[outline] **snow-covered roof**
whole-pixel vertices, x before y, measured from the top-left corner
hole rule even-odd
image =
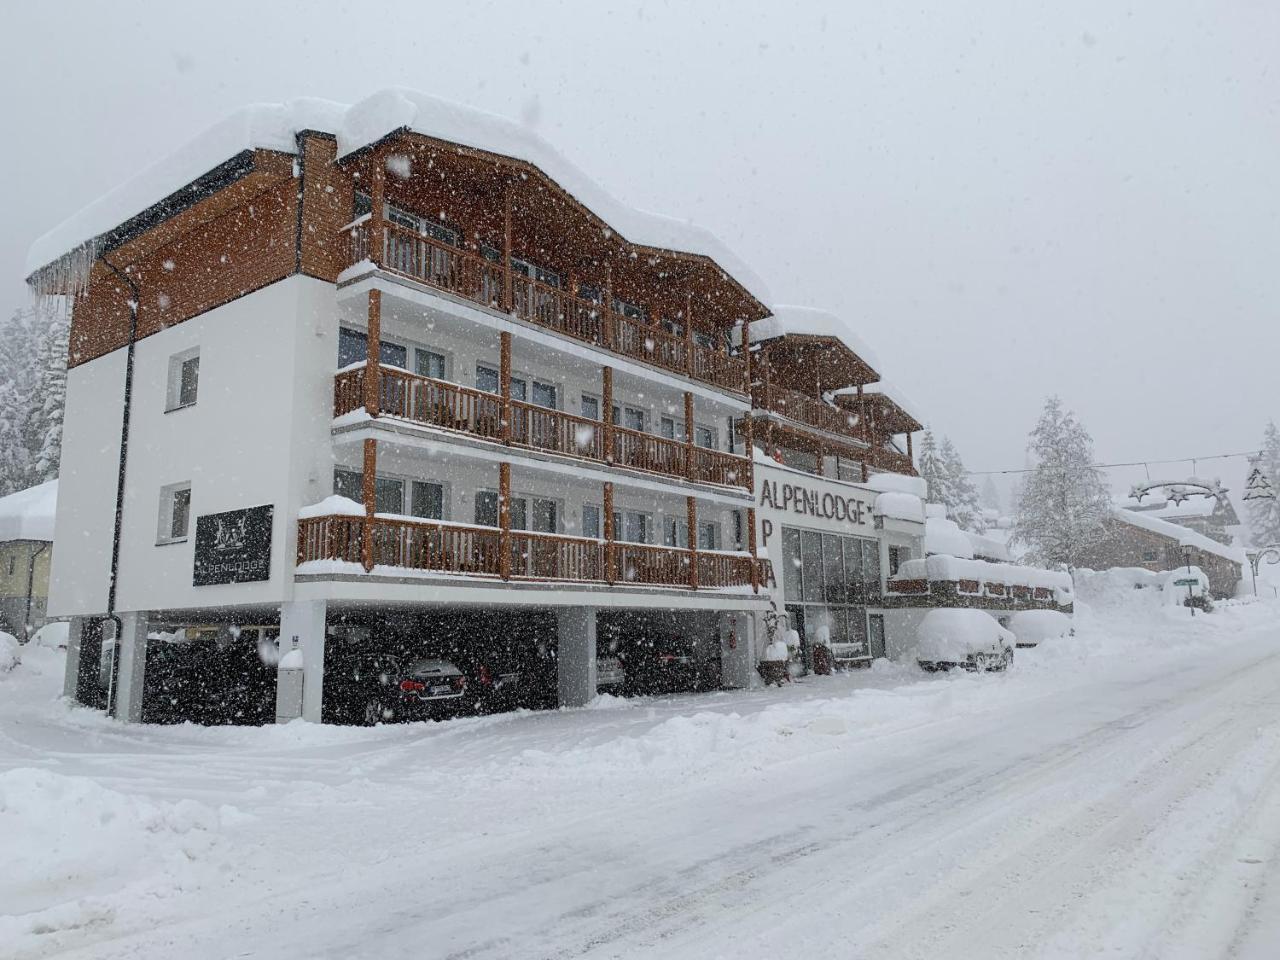
[[[874,505],[873,514],[880,517],[917,523],[925,522],[922,502],[919,498],[909,493],[894,491],[878,493]]]
[[[876,372],[881,369],[880,360],[867,344],[858,336],[844,319],[827,311],[805,306],[776,304],[771,307],[772,315],[749,324],[749,334],[751,343],[759,342],[790,334],[833,338],[842,342]]]
[[[965,532],[961,530],[955,521],[945,517],[928,516],[925,525],[925,552],[930,555],[947,555],[964,559],[972,559],[974,555],[972,544]]]
[[[922,424],[926,422],[920,412],[920,408],[899,388],[888,381],[882,379],[878,382],[863,389],[866,396],[882,395],[893,403],[913,419]],[[845,396],[856,395],[856,388],[843,388],[832,393],[837,396]]]
[[[620,202],[526,126],[505,118],[408,89],[385,89],[349,106],[312,98],[245,106],[73,215],[34,242],[29,251],[25,268],[28,276],[70,252],[94,240],[206,174],[242,151],[261,148],[295,155],[297,133],[306,129],[327,132],[337,136],[339,157],[346,156],[403,129],[532,163],[629,241],[642,245],[708,256],[765,305],[772,300],[763,281],[717,237],[690,222],[644,212]]]
[[[985,534],[978,534],[971,532],[966,532],[966,536],[972,546],[973,556],[1000,562],[1009,562],[1012,558],[1010,551],[1004,540],[989,536]]]
[[[890,472],[880,472],[871,475],[863,485],[878,492],[900,492],[909,494],[922,501],[927,497],[927,483],[923,478]],[[923,517],[923,506],[920,511]]]
[[[0,498],[0,542],[18,540],[53,541],[58,483],[56,479]]]
[[[1073,588],[1071,575],[1065,572],[1007,563],[995,563],[982,560],[960,558],[947,555],[936,555],[921,559],[905,560],[892,579],[900,581],[909,580],[949,581],[972,580],[1015,586],[1025,586],[1054,589],[1064,596],[1071,594]]]
[[[1116,519],[1135,527],[1176,541],[1181,545],[1189,545],[1200,551],[1218,556],[1238,564],[1243,564],[1245,560],[1242,549],[1225,545],[1192,529],[1164,520],[1145,512],[1137,512],[1119,507],[1115,507],[1112,512]]]

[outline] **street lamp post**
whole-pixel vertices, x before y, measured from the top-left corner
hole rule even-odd
[[[1246,556],[1251,568],[1253,592],[1256,597],[1258,595],[1257,584],[1257,575],[1260,567],[1263,562],[1274,564],[1280,563],[1280,544],[1275,544],[1256,550],[1246,550]]]
[[[1187,570],[1188,605],[1191,611],[1191,615],[1194,619],[1195,613],[1194,600],[1191,573],[1191,560],[1194,549],[1191,544],[1182,544],[1182,551]]]

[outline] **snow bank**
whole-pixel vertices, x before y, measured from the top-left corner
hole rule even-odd
[[[0,674],[7,673],[15,668],[20,662],[20,646],[18,640],[13,635],[0,631]]]
[[[646,246],[701,254],[712,259],[763,303],[772,301],[764,282],[718,238],[691,223],[641,211],[621,203],[527,127],[501,117],[412,90],[395,88],[381,91],[350,106],[311,98],[247,106],[206,130],[39,238],[29,250],[25,272],[27,277],[67,253],[100,237],[243,151],[258,148],[296,155],[296,133],[309,129],[337,135],[339,156],[344,157],[402,129],[524,161],[536,166],[629,241]]]
[[[927,516],[925,523],[925,550],[928,555],[947,555],[964,559],[973,559],[974,555],[972,543],[966,533],[962,531],[956,522],[943,516]]]
[[[32,635],[30,642],[39,647],[65,650],[68,644],[69,628],[70,624],[65,621],[46,623]]]
[[[922,502],[920,498],[908,493],[889,491],[877,495],[874,505],[873,512],[875,516],[920,523],[925,523],[925,518]]]
[[[871,475],[863,486],[867,487],[878,492],[897,492],[910,494],[923,502],[927,496],[927,483],[923,478],[890,472],[882,472]]]
[[[917,659],[937,663],[964,663],[972,653],[996,656],[1016,646],[1014,634],[1004,628],[986,611],[966,608],[941,608],[928,611],[922,619],[916,633],[915,652]]]
[[[0,498],[0,541],[27,540],[53,542],[58,483],[55,479]]]
[[[1059,611],[1047,610],[1028,610],[1013,612],[1008,621],[1008,630],[1014,634],[1019,644],[1030,645],[1037,645],[1045,641],[1068,637],[1074,630],[1071,618]]]
[[[225,818],[236,814],[231,808],[215,809],[188,799],[175,802],[159,801],[123,794],[87,777],[61,775],[50,770],[20,767],[0,773],[0,837],[5,838],[5,869],[0,872],[0,943],[16,935],[47,932],[92,921],[97,897],[113,892],[143,874],[153,890],[157,873],[169,874],[168,883],[178,885],[212,851]]]

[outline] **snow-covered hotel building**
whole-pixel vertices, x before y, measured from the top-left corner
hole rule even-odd
[[[879,377],[869,363],[827,331],[811,342],[792,312],[772,313],[763,284],[715,238],[685,224],[625,208],[525,128],[415,94],[389,90],[349,108],[316,100],[250,108],[217,125],[35,242],[28,281],[39,294],[67,296],[73,311],[51,614],[74,617],[68,681],[86,701],[96,697],[101,636],[117,633],[116,715],[143,718],[148,633],[179,624],[256,624],[304,666],[302,716],[325,717],[324,676],[338,646],[423,642],[544,642],[553,637],[559,701],[575,705],[595,694],[597,632],[677,631],[718,659],[724,685],[748,685],[769,612],[791,602],[772,569],[790,548],[775,514],[797,512],[784,486],[836,484],[802,496],[846,505],[828,524],[856,526],[858,563],[880,590],[894,563],[885,539],[919,537],[923,518],[875,511],[875,473],[910,470],[910,430],[919,426],[890,396],[863,390]],[[867,648],[866,591],[839,596],[840,633]]]

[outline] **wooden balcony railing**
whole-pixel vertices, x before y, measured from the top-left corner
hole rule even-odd
[[[770,384],[757,384],[753,392],[753,406],[773,412],[803,424],[864,443],[868,442],[863,427],[857,421],[856,414],[851,411],[839,409],[800,392]]]
[[[739,393],[747,392],[745,360],[670,334],[658,326],[618,314],[613,309],[518,273],[512,275],[512,312],[520,318],[600,348]],[[506,274],[501,263],[384,221],[381,267],[493,309],[501,308]],[[370,218],[364,216],[343,228],[347,235],[352,264],[370,258]]]
[[[511,400],[510,441],[512,445],[567,455],[601,463],[606,462],[604,436],[607,430],[613,433],[613,463],[638,470],[707,483],[744,487],[750,487],[749,461],[743,457],[613,425],[522,401]],[[378,366],[380,407],[378,413],[502,442],[502,402],[499,396],[473,388],[416,374],[401,368]],[[338,417],[364,407],[365,366],[339,371],[335,377],[334,415]]]
[[[598,582],[721,589],[747,587],[768,581],[767,562],[742,554],[723,552],[700,552],[677,548],[514,530],[509,531],[509,578],[519,580]],[[363,563],[365,530],[370,531],[371,565],[442,573],[503,577],[503,533],[502,529],[404,518],[334,515],[299,519],[297,562],[340,561],[352,564]]]
[[[875,448],[870,462],[874,468],[879,470],[910,475],[915,475],[915,468],[911,458],[905,454],[887,447]]]

